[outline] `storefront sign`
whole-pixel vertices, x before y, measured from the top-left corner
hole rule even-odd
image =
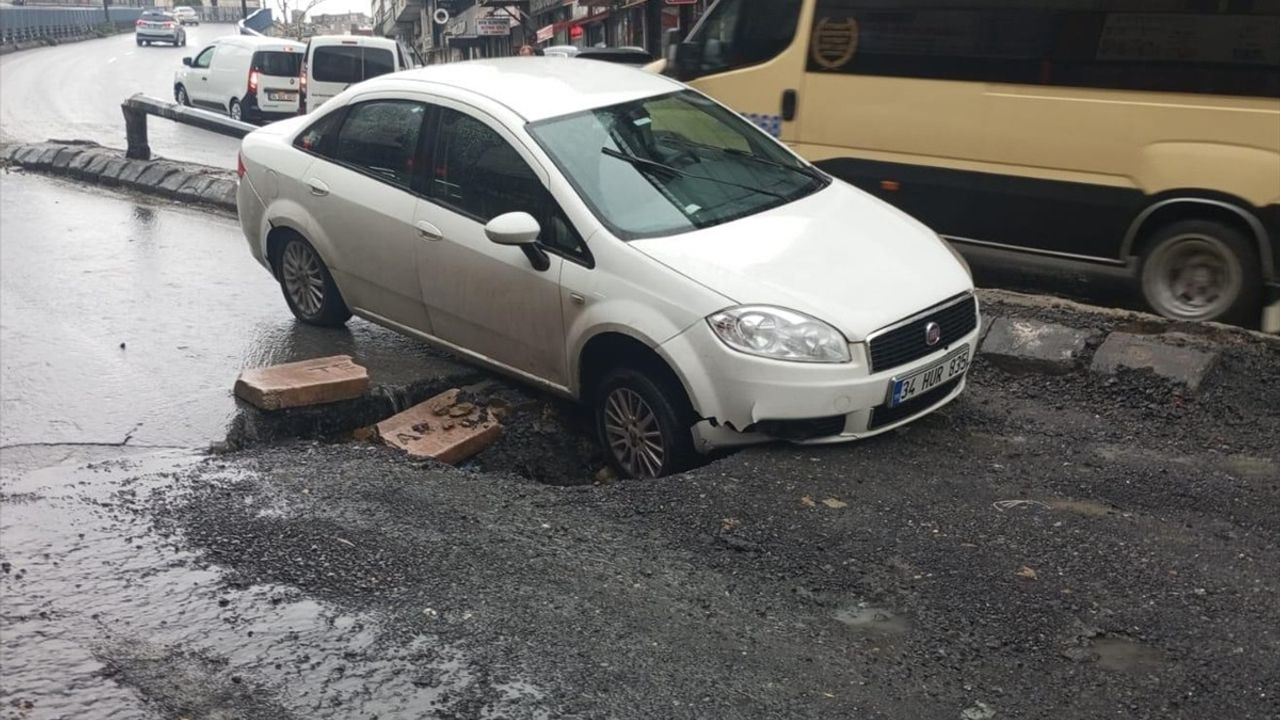
[[[554,25],[548,25],[537,30],[536,35],[536,40],[539,42],[545,42],[551,40],[555,34],[555,29]]]
[[[505,36],[509,35],[511,30],[509,19],[502,17],[483,17],[476,20],[476,26],[477,34],[483,36]]]

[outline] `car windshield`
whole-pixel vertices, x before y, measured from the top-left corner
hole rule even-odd
[[[825,175],[795,158],[750,123],[693,91],[682,91],[532,123],[529,130],[604,224],[623,239],[663,236],[709,227],[774,208],[815,192],[831,182]]]

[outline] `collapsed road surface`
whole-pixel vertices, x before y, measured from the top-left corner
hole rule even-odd
[[[80,271],[76,252],[53,231],[15,245],[9,204],[4,207],[4,449],[0,451],[0,717],[29,718],[961,718],[1275,718],[1280,712],[1275,677],[1280,630],[1280,345],[1242,332],[1206,329],[1197,342],[1217,358],[1197,390],[1140,371],[1092,372],[1086,359],[1061,375],[1013,371],[978,357],[967,393],[943,411],[881,438],[835,448],[776,446],[747,450],[663,481],[592,484],[589,468],[562,488],[528,479],[528,455],[559,453],[574,425],[543,412],[507,434],[519,447],[496,447],[462,469],[409,461],[388,448],[347,439],[272,442],[212,455],[193,450],[224,431],[231,378],[262,339],[240,324],[274,326],[284,314],[265,275],[242,284],[224,227],[197,228],[186,214],[155,207],[151,219],[114,216],[123,200],[103,195],[99,238],[82,252],[119,261],[100,277]],[[158,328],[199,310],[174,298],[213,295],[210,312],[222,341],[168,352],[195,376],[190,397],[164,369],[159,339],[126,309],[154,306]],[[1100,331],[1161,332],[1166,326],[1118,315],[995,302],[987,311]],[[54,285],[107,293],[112,303],[71,302],[76,318],[45,314],[47,334],[11,311],[41,305],[41,287],[12,272],[44,270]],[[262,352],[275,359],[296,342],[320,350],[332,336],[358,357],[397,347],[422,352],[357,323],[351,333],[266,340]],[[61,197],[41,179],[5,178],[4,201]],[[174,410],[147,392],[131,403],[127,388],[144,386],[149,367],[190,411]],[[41,406],[41,372],[51,386],[70,378],[54,413]],[[179,449],[135,448],[119,438],[141,421],[138,437]],[[116,325],[147,338],[116,356]],[[158,278],[135,297],[116,287],[125,277]],[[116,247],[118,228],[133,226],[138,243]],[[96,388],[76,357],[112,382]],[[173,273],[174,259],[186,258],[192,273]],[[221,410],[206,419],[199,396]],[[114,440],[101,446],[76,443],[80,437]],[[202,342],[195,319],[183,337]]]

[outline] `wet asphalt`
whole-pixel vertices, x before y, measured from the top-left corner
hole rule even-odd
[[[206,44],[219,37],[236,34],[233,24],[212,23],[187,27],[187,47],[161,45],[137,47],[132,33],[0,55],[0,140],[7,142],[38,142],[50,139],[89,139],[107,147],[124,148],[126,144],[121,102],[138,91],[166,100],[173,100],[173,72],[182,67],[182,57],[193,56]],[[149,139],[153,155],[223,168],[234,168],[240,141],[153,117],[149,122]]]
[[[1238,332],[1209,331],[1222,356],[1198,394],[1142,374],[1013,375],[977,359],[967,394],[940,413],[878,439],[835,448],[753,448],[661,482],[598,482],[571,411],[544,401],[490,453],[458,469],[416,462],[342,434],[324,442],[273,441],[207,454],[236,424],[230,384],[242,366],[349,351],[387,383],[464,371],[418,344],[358,321],[337,332],[295,325],[268,274],[251,261],[232,218],[18,173],[0,175],[0,640],[0,718],[856,718],[970,720],[993,718],[1275,718],[1280,712],[1274,677],[1280,625],[1280,344]],[[1121,316],[994,304],[991,313],[1034,317],[1104,332],[1132,324]]]

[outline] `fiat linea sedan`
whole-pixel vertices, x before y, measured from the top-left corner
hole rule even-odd
[[[739,115],[674,81],[618,65],[539,58],[513,58],[445,65],[384,76],[351,87],[312,115],[273,124],[244,138],[239,165],[238,214],[253,255],[280,282],[289,309],[304,323],[339,326],[354,314],[590,406],[599,436],[617,470],[628,477],[654,477],[680,470],[697,452],[771,439],[834,443],[884,432],[936,409],[961,393],[977,338],[978,312],[968,268],[934,232],[888,205],[825,175]]]

